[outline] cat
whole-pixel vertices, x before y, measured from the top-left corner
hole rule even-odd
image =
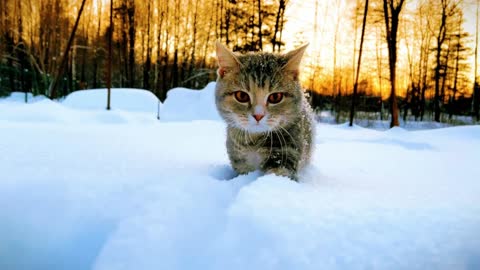
[[[312,110],[300,85],[299,78],[299,70],[302,57],[308,44],[298,48],[285,54],[277,54],[261,52],[257,53],[238,54],[231,51],[218,41],[216,51],[218,66],[215,99],[217,110],[227,125],[227,138],[226,142],[227,152],[233,169],[239,174],[245,174],[257,170],[267,174],[272,173],[279,176],[284,176],[298,182],[298,172],[309,163],[312,151],[314,124]]]

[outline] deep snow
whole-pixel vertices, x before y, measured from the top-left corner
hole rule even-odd
[[[324,269],[480,269],[480,153],[480,126],[470,126],[409,132],[399,127],[385,132],[343,125],[318,125],[313,164],[303,173],[300,184],[281,177],[256,173],[236,177],[229,166],[224,143],[226,126],[220,121],[214,120],[213,83],[205,91],[195,92],[184,89],[171,107],[167,98],[161,112],[166,119],[157,120],[155,109],[141,110],[115,109],[109,112],[88,108],[89,91],[78,92],[78,101],[58,103],[45,99],[30,105],[3,100],[0,107],[0,269]],[[129,94],[117,96],[117,101],[136,99]],[[179,103],[192,110],[188,114]],[[158,102],[152,97],[146,105]]]
[[[214,93],[215,83],[211,81],[203,90],[199,91],[180,87],[172,89],[167,93],[167,98],[161,112],[161,121],[181,121],[204,120],[219,120],[221,119],[214,105]]]

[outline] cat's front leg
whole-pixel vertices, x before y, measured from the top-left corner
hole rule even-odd
[[[274,174],[278,176],[282,176],[290,178],[291,180],[298,181],[298,179],[295,173],[285,168],[281,167],[276,167],[278,168],[271,168],[264,172],[267,174]]]
[[[241,175],[250,173],[251,172],[256,170],[257,168],[254,166],[248,163],[246,159],[244,158],[235,157],[231,158],[231,164],[233,168],[237,173]]]
[[[271,173],[280,176],[284,176],[289,178],[295,181],[298,181],[297,174],[298,161],[296,157],[292,155],[288,155],[288,151],[285,150],[281,151],[274,151],[265,161],[262,165],[262,171],[269,175]]]

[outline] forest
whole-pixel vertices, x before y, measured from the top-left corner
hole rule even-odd
[[[335,112],[338,117],[360,111],[391,119],[391,126],[397,126],[399,118],[416,120],[451,121],[454,116],[472,117],[473,121],[479,121],[479,109],[480,89],[477,77],[478,1],[458,0],[317,0],[303,1],[281,0],[14,0],[0,0],[0,97],[16,91],[48,96],[53,99],[61,98],[76,90],[112,87],[148,89],[162,101],[166,99],[168,90],[177,87],[200,89],[216,79],[214,45],[217,40],[237,52],[264,51],[280,53],[305,43],[310,43],[304,63],[302,82],[315,109]]]

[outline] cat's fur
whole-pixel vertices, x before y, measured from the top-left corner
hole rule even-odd
[[[288,177],[294,180],[298,180],[298,172],[309,162],[312,150],[313,130],[314,130],[312,113],[299,82],[299,67],[306,45],[286,54],[259,53],[237,54],[232,52],[217,41],[216,50],[219,67],[217,71],[216,98],[216,103],[218,111],[227,124],[227,150],[232,166],[237,173],[244,174],[258,169],[264,172]],[[272,93],[282,93],[283,97],[280,102],[273,104],[269,98]],[[243,99],[248,99],[248,102],[241,102],[237,97],[238,91],[248,93],[248,97],[241,93]]]

